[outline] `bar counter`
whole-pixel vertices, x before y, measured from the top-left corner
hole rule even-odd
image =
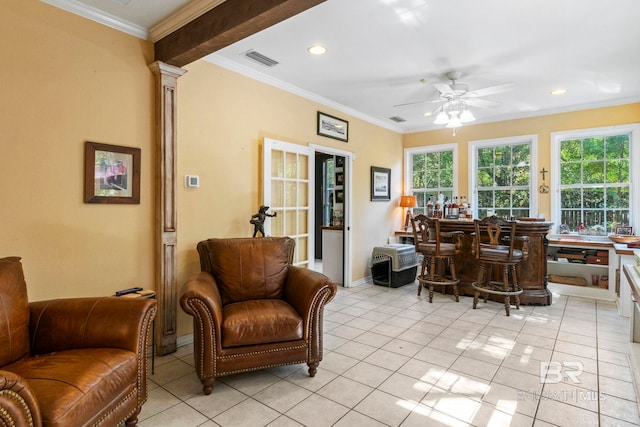
[[[528,258],[520,262],[516,268],[517,274],[524,293],[519,297],[522,305],[550,305],[552,301],[552,294],[547,288],[547,264],[546,260],[548,241],[546,237],[553,223],[540,221],[517,221],[516,236],[529,236],[528,251]],[[474,295],[474,290],[471,283],[477,279],[479,265],[472,253],[473,233],[475,232],[473,220],[453,220],[441,219],[439,228],[443,232],[460,231],[464,233],[461,250],[455,257],[457,275],[460,279],[459,290],[461,295]],[[517,239],[515,246],[519,250],[522,246],[522,241]],[[412,236],[411,230],[402,234]]]

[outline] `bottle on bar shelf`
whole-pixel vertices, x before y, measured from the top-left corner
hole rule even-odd
[[[427,200],[426,216],[430,218],[434,216],[434,210],[433,195],[429,195],[428,202]]]

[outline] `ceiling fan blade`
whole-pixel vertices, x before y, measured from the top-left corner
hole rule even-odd
[[[505,92],[513,89],[515,85],[512,83],[506,83],[479,89],[470,91],[463,95],[464,98],[470,98],[481,97],[499,93]]]
[[[393,107],[399,107],[413,105],[421,104],[430,103],[442,102],[442,100],[423,100],[425,101],[420,101],[405,103],[393,105]]]
[[[454,93],[452,89],[449,85],[445,84],[435,83],[432,85],[442,94],[449,94],[453,95]]]
[[[500,104],[499,103],[492,101],[482,99],[478,98],[465,98],[464,101],[467,104],[471,106],[482,108],[492,108],[496,107]]]

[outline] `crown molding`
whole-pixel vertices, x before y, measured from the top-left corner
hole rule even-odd
[[[149,31],[149,40],[154,43],[212,9],[225,2],[227,0],[194,0],[162,21],[152,27]]]
[[[138,25],[129,22],[95,8],[79,2],[75,0],[39,0],[55,7],[62,9],[93,21],[123,32],[144,40],[148,40],[148,33],[147,29]]]
[[[278,88],[291,93],[360,119],[367,122],[398,133],[404,133],[402,128],[379,120],[354,109],[325,98],[296,86],[277,79],[248,67],[237,63],[217,54],[214,53],[202,58],[203,60],[261,82]]]

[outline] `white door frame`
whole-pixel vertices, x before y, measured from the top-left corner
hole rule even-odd
[[[343,226],[344,230],[343,235],[344,250],[343,255],[343,287],[352,287],[351,267],[352,261],[352,235],[351,230],[353,182],[352,163],[355,159],[355,153],[330,147],[314,144],[309,144],[312,154],[311,163],[315,165],[315,153],[320,152],[331,155],[341,156],[345,158],[345,162],[344,171],[346,184],[344,188],[345,192]],[[315,173],[310,178],[313,180],[311,185],[315,192],[317,188],[315,181]],[[315,208],[313,211],[315,216]]]

